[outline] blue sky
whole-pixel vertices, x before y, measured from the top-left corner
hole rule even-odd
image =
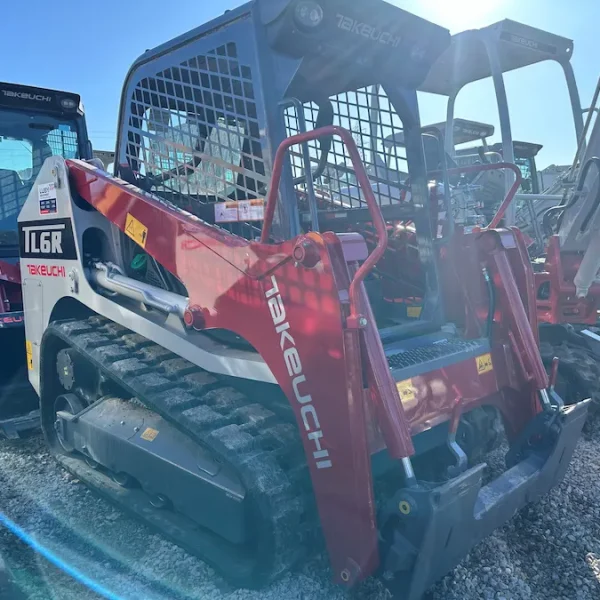
[[[18,2],[5,2],[0,50],[3,61],[0,79],[76,91],[82,95],[88,116],[88,126],[96,149],[114,149],[121,86],[128,68],[139,54],[242,3],[236,0],[177,0],[172,4],[163,0],[145,0],[141,2],[114,0],[75,3],[70,0],[30,0]],[[507,17],[574,39],[575,47],[573,62],[584,106],[588,104],[600,72],[600,33],[600,0],[391,0],[394,4],[447,27],[454,33],[465,29],[483,26]],[[545,63],[506,77],[515,138],[545,144],[539,160],[540,165],[570,163],[575,147],[575,140],[565,84],[558,64]],[[497,113],[493,100],[493,86],[489,80],[467,87],[459,97],[457,116],[497,124]],[[442,103],[429,101],[422,106],[423,123],[443,120]]]

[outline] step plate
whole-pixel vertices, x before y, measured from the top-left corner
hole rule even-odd
[[[389,366],[396,379],[404,379],[445,367],[449,365],[481,355],[490,351],[489,341],[485,340],[467,340],[447,338],[437,339],[427,339],[427,343],[423,345],[423,337],[418,340],[408,340],[403,343],[403,347],[397,349],[387,348],[386,355]],[[420,345],[415,345],[416,341]]]

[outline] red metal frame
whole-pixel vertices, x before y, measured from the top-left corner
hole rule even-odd
[[[19,285],[21,284],[21,280],[20,271],[18,264],[12,264],[5,261],[0,260],[0,281],[3,281],[14,284]]]
[[[21,280],[20,271],[18,264],[13,264],[0,260],[0,313],[8,313],[15,309],[11,306],[15,303],[22,304]]]
[[[293,146],[315,140],[321,137],[337,135],[341,138],[348,151],[359,187],[363,194],[377,234],[377,242],[375,247],[354,275],[349,287],[350,305],[350,314],[347,319],[347,326],[359,328],[364,326],[360,321],[365,317],[358,311],[358,305],[360,301],[360,287],[365,278],[385,253],[388,245],[388,238],[386,224],[379,206],[376,200],[367,174],[359,152],[351,133],[342,127],[332,125],[292,136],[283,141],[277,150],[273,164],[272,176],[266,204],[265,216],[261,238],[261,243],[268,243],[278,197],[279,187],[286,152]]]
[[[386,247],[385,225],[372,193],[350,133],[340,128],[327,128],[308,136],[294,136],[278,152],[268,200],[263,239],[267,239],[274,212],[284,150],[317,135],[339,135],[348,147],[380,236],[377,254],[371,254],[359,269],[358,260],[363,258],[358,237],[314,232],[280,243],[252,242],[232,235],[170,206],[82,161],[67,160],[71,182],[81,197],[124,232],[129,215],[147,228],[144,250],[185,284],[191,309],[205,328],[229,329],[249,341],[265,360],[293,408],[302,436],[335,580],[349,585],[370,575],[378,566],[378,540],[370,458],[372,452],[386,446],[393,459],[413,455],[412,435],[451,418],[458,397],[463,398],[464,412],[483,402],[497,405],[507,421],[509,436],[516,435],[536,410],[526,401],[535,390],[532,378],[518,376],[507,330],[516,327],[516,351],[539,385],[538,365],[527,355],[535,354],[527,331],[528,321],[521,300],[523,294],[506,261],[506,239],[489,245],[480,240],[481,234],[465,235],[465,242],[456,246],[462,251],[470,244],[474,267],[462,269],[453,286],[468,289],[481,273],[480,263],[488,264],[503,295],[497,311],[499,336],[492,349],[493,370],[480,372],[474,358],[411,379],[415,393],[414,402],[403,404],[388,366],[362,279]],[[485,311],[486,301],[475,293],[470,301],[476,311]],[[367,319],[361,328],[353,326],[350,317]],[[483,233],[486,240],[495,233]]]
[[[378,543],[370,460],[370,451],[364,407],[363,360],[359,330],[346,326],[351,304],[339,297],[349,297],[350,278],[341,240],[333,234],[310,234],[278,244],[251,243],[176,210],[80,161],[69,160],[68,164],[71,181],[81,196],[123,231],[129,214],[147,227],[146,251],[183,282],[188,292],[190,307],[202,314],[205,327],[231,330],[250,342],[265,360],[294,409],[309,463],[322,524],[336,580],[350,584],[371,574],[378,566]],[[388,400],[383,404],[396,428],[388,430],[397,454],[402,457],[414,453],[409,427],[394,386],[395,398],[389,400],[389,388],[375,395]],[[311,248],[311,267],[306,266],[294,258],[295,250]],[[344,141],[351,140],[350,134],[336,129]],[[274,207],[271,199],[267,220],[272,219]],[[359,153],[352,151],[353,159],[357,160]],[[293,137],[289,145],[300,141]]]

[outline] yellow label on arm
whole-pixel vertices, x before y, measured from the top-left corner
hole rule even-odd
[[[483,374],[488,372],[493,371],[493,366],[491,354],[488,353],[483,355],[476,357],[476,361],[478,374]]]
[[[148,231],[147,227],[145,226],[138,220],[129,213],[127,215],[125,227],[125,234],[133,240],[144,249],[146,244]]]
[[[27,366],[28,370],[33,370],[33,355],[32,344],[30,341],[26,341],[26,352]]]
[[[418,306],[409,306],[411,307],[407,307],[407,316],[410,318],[419,318],[421,314],[422,310],[422,307]]]
[[[399,395],[403,405],[406,408],[412,408],[417,402],[417,391],[413,384],[412,379],[408,379],[399,382],[396,384]]]
[[[145,431],[141,434],[141,438],[147,441],[151,442],[156,438],[159,433],[159,431],[149,427],[144,430]]]

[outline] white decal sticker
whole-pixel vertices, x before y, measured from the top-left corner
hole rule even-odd
[[[57,212],[57,194],[54,181],[50,183],[42,184],[38,185],[39,211],[41,215],[54,214]]]
[[[240,221],[260,221],[264,220],[264,206],[265,204],[263,199],[255,199],[251,200],[238,201],[239,209],[239,213],[238,217]]]
[[[215,222],[218,223],[230,222],[234,222],[238,221],[238,206],[237,202],[218,202],[214,205],[215,207]]]

